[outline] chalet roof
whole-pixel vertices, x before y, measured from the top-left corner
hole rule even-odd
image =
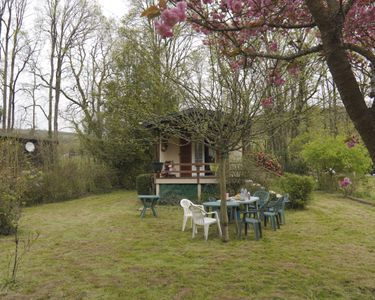
[[[187,120],[197,122],[212,121],[218,113],[212,110],[199,109],[195,108],[190,108],[179,111],[170,113],[169,114],[157,117],[155,119],[144,122],[143,125],[147,128],[152,129],[156,129],[161,126],[166,125],[177,127],[184,127],[180,125]]]
[[[57,142],[55,140],[48,137],[48,135],[47,131],[40,130],[34,131],[33,131],[18,129],[10,131],[5,131],[1,129],[0,130],[0,139],[3,138],[9,138],[21,141],[44,142],[49,143],[53,143]]]

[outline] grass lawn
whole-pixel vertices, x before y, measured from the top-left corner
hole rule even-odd
[[[323,193],[314,193],[314,199],[305,211],[287,211],[287,224],[274,233],[269,227],[264,230],[264,238],[258,242],[253,240],[252,231],[247,239],[235,240],[234,226],[230,227],[232,240],[227,244],[220,242],[215,226],[210,227],[209,241],[204,241],[202,228],[195,239],[191,240],[191,230],[181,232],[182,210],[178,207],[158,207],[160,218],[153,218],[149,212],[143,220],[138,217],[140,205],[134,192],[119,191],[113,193],[25,209],[22,224],[22,232],[40,230],[40,236],[27,255],[19,270],[18,285],[12,290],[0,294],[0,299],[375,299],[375,208]],[[12,238],[3,236],[0,240],[0,271],[5,271],[12,246]]]

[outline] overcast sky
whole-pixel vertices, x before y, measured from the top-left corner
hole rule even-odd
[[[127,3],[129,0],[98,0],[99,4],[102,6],[104,15],[108,16],[109,17],[113,17],[117,19],[121,18],[127,11],[128,10]]]

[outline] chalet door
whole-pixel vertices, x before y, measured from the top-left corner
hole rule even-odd
[[[181,177],[191,177],[191,172],[192,154],[191,143],[183,139],[180,139],[180,160],[181,166],[180,164]],[[188,165],[182,165],[184,164],[190,164]]]

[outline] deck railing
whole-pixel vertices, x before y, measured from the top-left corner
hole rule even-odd
[[[211,168],[212,164],[210,163],[173,163],[173,165],[172,170],[167,170],[163,169],[160,174],[159,178],[171,178],[175,177],[182,178],[197,178],[202,177],[206,178],[208,177],[212,178],[216,178],[216,176],[214,172]]]

